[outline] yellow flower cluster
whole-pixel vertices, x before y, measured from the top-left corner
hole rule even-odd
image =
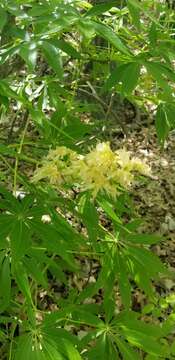
[[[33,177],[33,181],[36,182],[45,178],[49,179],[50,183],[57,186],[63,186],[64,184],[77,186],[84,191],[89,189],[92,193],[95,198],[99,191],[104,191],[109,195],[115,197],[120,186],[127,188],[134,181],[134,171],[138,172],[144,175],[149,175],[150,171],[148,165],[136,158],[130,158],[130,153],[123,149],[115,151],[115,152],[111,150],[109,143],[98,143],[96,148],[91,150],[90,152],[83,156],[65,147],[58,147],[54,150],[49,151],[48,155],[43,161],[41,167],[36,170]]]

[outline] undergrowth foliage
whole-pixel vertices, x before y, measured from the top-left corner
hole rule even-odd
[[[170,305],[173,310],[174,298],[170,296],[161,300],[156,285],[163,278],[172,278],[172,274],[150,247],[162,240],[158,235],[139,233],[140,219],[136,219],[130,195],[132,181],[153,181],[149,167],[145,162],[133,157],[124,149],[111,149],[110,144],[103,139],[103,130],[113,118],[121,132],[125,131],[122,119],[117,118],[112,106],[114,97],[119,97],[121,101],[127,100],[134,108],[153,113],[159,143],[162,147],[169,133],[175,126],[174,86],[175,82],[174,63],[174,17],[173,4],[167,1],[139,0],[95,2],[91,1],[33,0],[0,0],[0,124],[3,130],[0,147],[1,174],[0,201],[0,359],[17,360],[108,360],[175,359],[175,344],[172,339],[175,313],[166,313],[165,309]],[[144,307],[136,311],[133,305],[135,291],[145,293],[146,302]]]

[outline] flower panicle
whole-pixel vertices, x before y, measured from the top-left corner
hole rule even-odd
[[[102,191],[113,197],[117,196],[119,187],[128,188],[132,183],[134,179],[134,173],[137,172],[143,175],[150,175],[150,168],[146,163],[137,158],[131,158],[130,153],[123,148],[114,152],[110,147],[108,142],[97,143],[96,147],[83,156],[72,150],[63,146],[57,148],[49,151],[48,155],[44,159],[40,167],[35,172],[32,180],[34,183],[43,179],[48,179],[50,183],[56,186],[61,186],[68,185],[72,186],[76,184],[80,190],[87,191],[91,191],[93,197],[96,197],[99,192]]]

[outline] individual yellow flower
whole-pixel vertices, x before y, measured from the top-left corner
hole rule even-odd
[[[141,159],[135,158],[132,159],[133,170],[138,172],[143,175],[147,175],[149,176],[151,172],[150,168],[145,162],[140,160]]]
[[[34,174],[32,181],[36,182],[42,179],[47,178],[49,179],[50,183],[56,185],[60,185],[66,182],[70,182],[72,180],[71,175],[72,175],[71,166],[72,162],[77,160],[77,153],[68,148],[62,146],[49,151],[48,155],[45,157],[43,163],[42,163],[40,168],[37,169]]]
[[[82,182],[82,186],[84,190],[91,190],[94,197],[98,194],[99,191],[104,191],[108,193],[113,196],[116,196],[117,192],[117,186],[115,178],[116,174],[117,165],[115,153],[111,149],[108,143],[101,143],[97,144],[96,148],[88,153],[84,158],[84,164],[80,169],[79,171]]]
[[[74,151],[64,146],[60,146],[55,149],[51,149],[48,154],[46,158],[47,160],[51,160],[56,162],[57,161],[61,159],[67,160],[69,159],[73,160],[77,159],[77,153]]]
[[[132,171],[136,171],[144,175],[149,175],[150,173],[150,167],[143,161],[135,157],[135,158],[130,159],[130,152],[125,150],[124,147],[123,149],[117,150],[116,153],[118,157],[118,162],[121,167],[123,170],[131,172]]]
[[[58,170],[57,166],[54,163],[50,162],[51,163],[46,163],[40,168],[39,168],[36,170],[32,179],[33,182],[37,182],[45,178],[48,178],[51,184],[61,184],[63,181],[61,174]]]

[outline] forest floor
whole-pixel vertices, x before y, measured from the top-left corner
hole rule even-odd
[[[159,146],[154,124],[147,126],[143,126],[141,120],[133,126],[133,122],[127,125],[127,135],[123,139],[113,138],[112,144],[117,144],[117,147],[124,147],[131,152],[131,156],[136,156],[147,161],[145,162],[151,167],[152,179],[150,179],[145,183],[137,182],[132,190],[131,195],[133,199],[134,209],[139,218],[143,220],[142,224],[139,228],[139,232],[150,234],[157,234],[162,236],[162,242],[152,248],[162,260],[173,271],[175,271],[175,133],[172,131],[166,141],[163,149]],[[175,291],[175,280],[171,279],[164,279],[158,291],[164,296]]]

